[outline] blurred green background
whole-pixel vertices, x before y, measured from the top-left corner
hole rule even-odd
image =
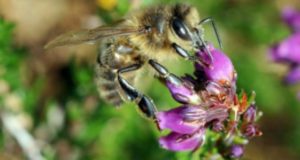
[[[93,65],[96,57],[97,47],[90,45],[82,45],[58,48],[47,52],[42,48],[49,40],[64,32],[81,28],[91,28],[100,25],[110,23],[123,17],[129,11],[138,8],[158,4],[171,4],[180,1],[168,0],[163,2],[152,0],[110,0],[106,1],[98,0],[22,0],[0,0],[0,117],[2,121],[0,131],[0,159],[26,159],[26,151],[21,150],[26,148],[35,153],[41,152],[43,157],[50,160],[58,159],[145,160],[158,160],[188,159],[188,153],[174,153],[160,148],[157,140],[160,134],[156,129],[154,124],[139,115],[133,103],[128,103],[118,109],[104,103],[98,96],[93,79]],[[238,74],[238,91],[244,90],[249,94],[253,89],[257,95],[257,106],[265,113],[259,124],[264,133],[262,137],[253,139],[247,147],[244,159],[263,160],[300,159],[300,103],[295,94],[300,90],[299,86],[285,86],[281,81],[287,70],[286,66],[272,63],[267,54],[268,48],[273,44],[285,38],[291,34],[287,26],[282,23],[280,13],[283,7],[290,6],[300,9],[300,2],[296,0],[213,0],[192,0],[186,2],[198,8],[202,18],[211,16],[215,19],[223,42],[224,50],[232,59]],[[160,110],[175,107],[176,103],[171,98],[168,92],[156,79],[147,84],[151,87],[145,92],[152,97]],[[178,61],[182,67],[178,68],[171,66],[170,70],[180,75],[186,72],[191,72],[191,65]],[[210,27],[206,25],[206,39],[217,44]],[[23,146],[16,138],[23,130],[28,137]],[[12,122],[5,123],[8,117],[13,118]],[[34,140],[36,145],[29,144],[29,140]]]

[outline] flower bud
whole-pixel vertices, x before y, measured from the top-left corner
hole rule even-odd
[[[229,157],[234,158],[239,158],[243,156],[244,152],[244,147],[241,145],[234,145],[230,147],[229,150]]]
[[[242,130],[241,131],[244,136],[248,138],[251,138],[257,136],[261,136],[262,134],[262,133],[258,128],[258,127],[251,123],[247,123],[249,124],[245,124],[242,126]]]
[[[256,119],[256,108],[254,104],[252,104],[252,105],[248,107],[248,108],[243,115],[243,121],[247,123],[251,123],[255,121]]]

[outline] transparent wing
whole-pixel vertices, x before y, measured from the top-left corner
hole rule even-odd
[[[71,45],[85,43],[92,43],[102,39],[117,36],[121,36],[128,35],[136,33],[140,33],[144,31],[143,30],[139,28],[127,27],[113,27],[101,26],[94,29],[87,30],[72,31],[61,35],[56,38],[45,45],[45,49],[53,48],[55,47],[67,45]]]

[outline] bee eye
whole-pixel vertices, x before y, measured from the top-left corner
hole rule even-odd
[[[191,37],[190,37],[185,25],[184,25],[183,21],[177,18],[174,18],[172,22],[172,25],[173,29],[177,35],[181,38],[185,40],[191,40]]]

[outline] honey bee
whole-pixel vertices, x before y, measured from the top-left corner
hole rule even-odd
[[[136,103],[141,111],[149,118],[155,119],[156,108],[151,98],[134,88],[133,80],[136,76],[136,73],[129,76],[131,72],[138,70],[146,64],[150,64],[159,74],[165,78],[170,78],[168,71],[160,64],[167,60],[172,56],[176,54],[188,60],[194,60],[193,56],[189,54],[189,51],[198,49],[207,50],[206,43],[203,39],[203,33],[202,24],[210,21],[215,32],[219,44],[221,44],[214,22],[211,18],[200,19],[197,9],[192,6],[184,4],[176,4],[174,5],[164,5],[155,6],[133,12],[126,18],[118,22],[113,26],[102,26],[89,30],[83,30],[76,32],[69,32],[58,37],[48,43],[44,48],[51,48],[60,46],[96,42],[101,41],[100,45],[100,49],[95,67],[96,74],[95,79],[100,95],[103,99],[112,104],[117,106],[123,103],[125,99]],[[172,78],[173,82],[179,80]]]

